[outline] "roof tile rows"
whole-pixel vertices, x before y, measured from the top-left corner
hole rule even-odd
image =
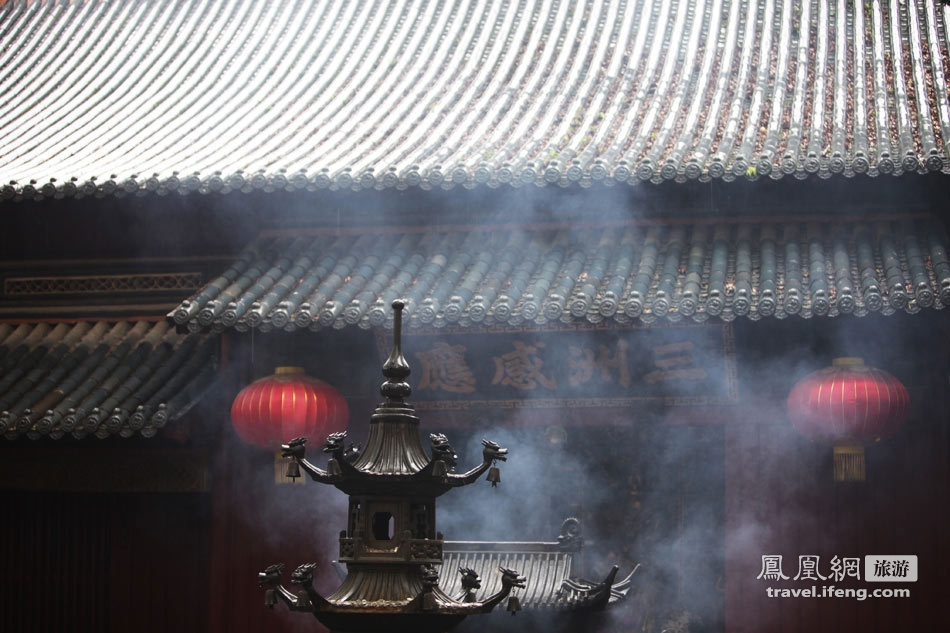
[[[440,568],[439,586],[447,594],[456,598],[465,594],[459,569],[465,568],[475,571],[482,581],[477,596],[491,595],[501,587],[500,567],[516,569],[528,579],[525,588],[512,590],[512,595],[518,598],[522,609],[533,610],[549,609],[567,610],[596,608],[592,600],[601,579],[593,582],[580,578],[577,566],[579,547],[566,547],[558,542],[516,542],[446,541],[444,545],[443,562]],[[614,579],[604,606],[625,600],[631,588],[635,569],[624,576]]]
[[[926,0],[773,0],[616,0],[580,4],[555,0],[494,0],[418,3],[396,0],[387,3],[226,1],[32,2],[11,0],[0,7],[0,199],[166,192],[384,188],[614,183],[696,179],[949,171],[950,5]]]
[[[257,328],[262,330],[392,325],[388,306],[395,297],[406,300],[404,322],[411,328],[426,326],[514,326],[576,321],[630,323],[637,320],[646,324],[692,320],[775,317],[908,312],[950,306],[950,263],[947,256],[947,239],[938,222],[929,218],[893,220],[688,223],[521,229],[498,228],[347,235],[263,237],[247,247],[227,270],[167,316],[192,331]]]
[[[551,608],[570,608],[571,602],[561,597],[560,590],[564,580],[571,578],[573,554],[568,552],[550,551],[519,551],[518,543],[510,543],[508,551],[483,551],[473,548],[468,551],[445,551],[440,578],[440,588],[449,595],[458,596],[464,593],[458,568],[471,568],[481,577],[482,585],[479,595],[490,595],[501,588],[501,574],[497,571],[500,567],[516,569],[529,580],[524,589],[515,589],[512,594],[518,597],[522,607],[528,609]]]
[[[216,337],[180,335],[165,322],[127,321],[110,322],[100,321],[71,324],[0,324],[0,430],[8,440],[25,435],[33,440],[46,435],[57,439],[69,433],[78,438],[93,435],[102,439],[116,433],[125,438],[137,434],[150,438],[170,420],[180,417],[208,388],[216,373]]]

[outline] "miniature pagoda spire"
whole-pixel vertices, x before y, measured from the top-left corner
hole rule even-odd
[[[340,587],[324,599],[312,586],[312,563],[302,565],[293,572],[291,581],[302,589],[295,593],[281,586],[282,564],[272,565],[259,575],[259,585],[266,587],[265,604],[272,606],[280,600],[292,610],[310,612],[332,631],[378,631],[411,630],[421,633],[446,631],[470,614],[489,612],[517,587],[524,587],[525,579],[515,571],[499,567],[501,586],[495,593],[478,601],[473,592],[457,598],[449,595],[439,587],[439,576],[434,567],[443,563],[443,534],[436,530],[435,499],[451,489],[472,483],[491,468],[497,481],[495,462],[507,460],[507,449],[483,439],[483,462],[461,475],[453,472],[457,457],[443,434],[431,434],[431,456],[425,452],[419,434],[419,419],[406,400],[412,392],[407,380],[411,370],[401,350],[402,301],[393,301],[394,317],[393,350],[381,369],[386,380],[379,389],[385,399],[372,414],[365,448],[344,450],[345,433],[330,434],[322,449],[331,456],[325,471],[305,458],[306,440],[298,437],[282,447],[284,456],[294,460],[316,482],[331,484],[350,496],[347,528],[340,533],[339,561],[347,565],[347,574]],[[479,581],[469,573],[465,583],[474,587]]]
[[[380,392],[387,400],[387,405],[391,406],[404,403],[405,399],[411,395],[411,388],[406,379],[411,373],[410,368],[402,353],[401,343],[402,312],[405,305],[402,300],[395,300],[392,304],[394,312],[393,347],[390,355],[383,366],[382,372],[386,380],[380,387]]]

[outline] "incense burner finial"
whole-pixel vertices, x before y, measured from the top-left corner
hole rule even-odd
[[[398,299],[392,302],[394,313],[393,346],[391,354],[383,365],[382,372],[386,380],[380,387],[381,394],[386,398],[388,403],[403,403],[411,394],[411,388],[406,380],[412,371],[402,353],[401,346],[402,312],[406,303]]]

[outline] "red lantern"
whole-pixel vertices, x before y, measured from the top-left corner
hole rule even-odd
[[[834,443],[835,480],[863,481],[865,477],[864,443],[890,436],[906,422],[909,402],[908,391],[896,378],[884,371],[866,366],[861,358],[840,358],[834,360],[832,367],[812,373],[797,383],[788,397],[788,411],[791,422],[807,438]]]
[[[302,367],[278,367],[273,375],[260,379],[245,387],[234,400],[231,411],[232,424],[239,436],[246,441],[279,453],[281,445],[296,437],[306,437],[310,443],[321,443],[329,434],[345,430],[349,416],[348,405],[340,392],[323,381],[305,375]],[[298,477],[298,471],[288,469],[288,477]],[[290,462],[291,466],[296,466],[296,462]]]

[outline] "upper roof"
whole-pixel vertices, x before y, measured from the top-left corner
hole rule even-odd
[[[625,182],[818,174],[889,173],[948,170],[946,141],[950,136],[948,39],[950,7],[925,0],[814,1],[692,0],[617,0],[576,4],[557,0],[356,3],[346,2],[163,1],[95,2],[0,2],[0,197],[261,189],[423,187],[486,184]]]

